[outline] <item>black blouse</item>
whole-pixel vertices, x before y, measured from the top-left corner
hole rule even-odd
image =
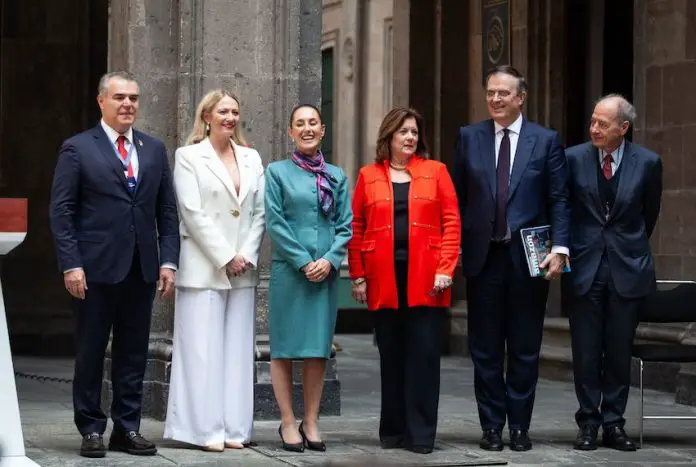
[[[394,220],[393,224],[394,228],[394,255],[395,261],[408,261],[408,240],[409,228],[408,205],[408,198],[410,182],[400,183],[396,183],[392,182],[394,197]]]

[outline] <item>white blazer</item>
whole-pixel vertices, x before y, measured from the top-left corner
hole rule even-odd
[[[199,143],[179,148],[176,152],[173,178],[180,215],[181,248],[176,283],[180,287],[223,289],[258,286],[258,260],[264,229],[264,168],[257,150],[233,144],[240,173],[240,192],[237,196],[231,176],[207,138]],[[228,278],[225,266],[238,253],[255,266],[241,276]]]

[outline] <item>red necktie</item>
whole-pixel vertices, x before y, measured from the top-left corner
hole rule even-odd
[[[603,160],[602,168],[604,177],[608,180],[612,178],[612,155],[610,154],[606,154]]]
[[[117,138],[117,149],[123,160],[125,161],[127,157],[128,153],[125,148],[125,143],[126,139],[125,136],[121,135]],[[129,160],[127,170],[127,178],[134,178],[134,174],[131,162]]]

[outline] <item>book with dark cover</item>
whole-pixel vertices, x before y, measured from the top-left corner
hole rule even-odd
[[[539,266],[551,251],[552,246],[551,237],[551,225],[543,225],[535,227],[525,228],[520,230],[521,237],[529,272],[531,277],[544,277],[547,271]],[[571,270],[567,262],[562,272],[568,272]]]

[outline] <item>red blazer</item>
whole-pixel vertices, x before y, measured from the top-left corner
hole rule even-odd
[[[436,273],[452,277],[458,260],[461,230],[457,198],[453,183],[445,165],[441,162],[412,157],[406,168],[412,177],[408,202],[409,217],[408,264],[408,306],[448,307],[451,302],[451,289],[434,296],[429,295],[433,287]],[[360,169],[352,204],[353,212],[353,236],[348,246],[349,271],[351,279],[366,278],[368,306],[370,310],[385,308],[398,308],[398,302],[394,267],[393,202],[393,191],[387,162],[380,164],[374,163]]]

